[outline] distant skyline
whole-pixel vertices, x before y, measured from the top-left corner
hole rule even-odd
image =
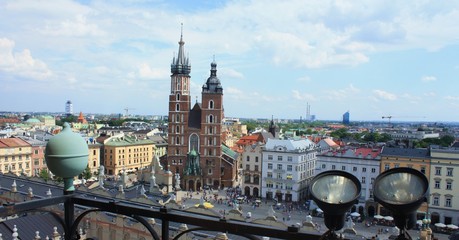
[[[151,0],[101,1],[84,0],[65,1],[6,0],[0,2],[0,111],[48,112],[64,112],[66,100],[72,100],[74,113],[124,114],[124,109],[129,106],[131,114],[148,115],[167,115],[170,86],[170,64],[178,49],[182,22],[185,51],[191,62],[191,91],[193,102],[200,101],[201,87],[209,75],[213,55],[218,65],[217,74],[223,86],[225,115],[229,117],[291,119],[306,118],[307,102],[311,107],[309,112],[319,120],[341,120],[346,111],[350,111],[350,121],[366,120],[380,121],[382,116],[393,116],[392,121],[459,121],[459,6],[459,1],[323,1],[319,0],[253,1],[173,1]]]

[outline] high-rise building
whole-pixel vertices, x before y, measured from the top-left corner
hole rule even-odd
[[[182,180],[180,184],[182,189],[197,190],[208,184],[214,188],[231,186],[236,174],[236,161],[234,152],[223,145],[222,132],[222,122],[224,117],[223,102],[223,89],[220,81],[217,76],[217,65],[214,60],[211,64],[210,76],[202,87],[202,103],[196,102],[191,108],[190,83],[191,66],[184,52],[183,33],[179,42],[179,49],[177,57],[174,56],[171,66],[171,91],[169,97],[168,132],[168,145],[167,162],[169,170],[180,175]]]
[[[66,103],[65,111],[66,115],[73,115],[73,105],[71,101],[69,99]]]
[[[346,125],[348,125],[350,122],[350,115],[349,111],[345,112],[343,115],[343,119],[342,123]]]

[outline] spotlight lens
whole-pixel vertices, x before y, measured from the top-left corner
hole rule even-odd
[[[359,194],[357,187],[353,181],[348,178],[342,176],[334,175],[326,175],[314,182],[311,191],[315,196],[318,200],[332,204],[339,204],[346,203],[355,199],[355,197]]]
[[[403,172],[398,173],[394,173],[386,176],[380,180],[378,186],[375,190],[375,192],[382,201],[393,204],[405,204],[413,202],[418,200],[423,197],[426,190],[426,187],[423,181],[419,176]]]

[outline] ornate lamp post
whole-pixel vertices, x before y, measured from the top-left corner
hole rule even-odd
[[[57,176],[62,177],[64,181],[64,195],[72,195],[75,189],[73,185],[73,178],[83,172],[88,163],[88,157],[89,153],[88,146],[84,139],[78,134],[72,132],[69,124],[65,122],[62,132],[51,138],[48,143],[45,150],[45,157],[47,165],[50,171]],[[64,203],[65,213],[66,239],[71,236],[70,229],[74,220],[74,205],[70,198]]]

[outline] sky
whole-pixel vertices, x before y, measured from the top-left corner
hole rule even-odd
[[[129,108],[129,114],[150,115],[167,115],[170,86],[170,64],[178,49],[182,26],[185,52],[191,61],[191,92],[193,101],[201,100],[201,88],[210,74],[210,64],[214,58],[218,65],[217,74],[223,86],[225,117],[298,119],[306,117],[306,107],[310,104],[310,112],[320,120],[341,120],[344,112],[349,111],[351,121],[384,121],[381,116],[392,116],[392,121],[459,121],[459,1],[315,0],[252,1],[236,0],[169,1],[163,0],[72,1],[22,0],[0,0],[0,111],[49,112],[64,112],[66,100],[72,100],[74,112],[112,114],[125,113],[125,108]]]

